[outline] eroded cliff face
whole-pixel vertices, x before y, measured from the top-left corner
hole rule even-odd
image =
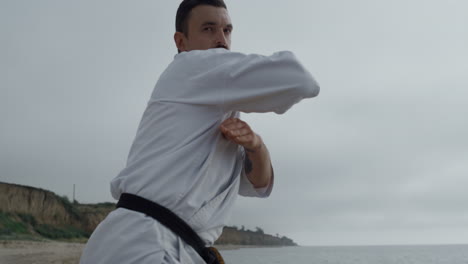
[[[56,224],[76,224],[77,220],[75,216],[65,208],[65,205],[62,200],[53,193],[45,190],[19,185],[0,183],[0,210],[7,212],[29,214],[35,217],[39,223]]]
[[[90,205],[72,204],[65,198],[60,197],[52,192],[45,190],[31,187],[5,183],[0,183],[0,212],[31,215],[38,224],[46,224],[52,226],[72,226],[83,230],[90,234],[96,227],[107,215],[111,211],[116,207],[112,204]]]
[[[83,229],[84,230],[89,233],[92,233],[97,226],[111,211],[115,209],[115,204],[111,203],[103,203],[99,204],[80,204],[76,206],[81,216],[82,220],[81,224]]]

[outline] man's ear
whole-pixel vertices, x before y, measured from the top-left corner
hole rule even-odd
[[[178,50],[180,51],[178,52],[186,51],[186,46],[185,39],[186,41],[185,35],[181,32],[175,32],[174,36],[174,40]]]

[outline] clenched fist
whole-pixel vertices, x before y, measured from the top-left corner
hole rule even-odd
[[[222,133],[227,139],[232,141],[244,147],[248,151],[255,151],[261,148],[263,144],[261,137],[254,132],[247,123],[237,118],[228,118],[220,125],[220,129]]]

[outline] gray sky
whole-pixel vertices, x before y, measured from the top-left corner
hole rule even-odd
[[[303,245],[468,243],[468,121],[468,77],[468,2],[461,0],[353,0],[289,1],[265,0],[226,0],[234,24],[233,51],[268,54],[281,50],[292,50],[321,84],[321,93],[318,98],[301,102],[284,115],[266,114],[250,114],[243,117],[263,138],[270,150],[276,174],[276,185],[271,197],[265,200],[240,198],[232,216],[231,224],[252,229],[259,226],[269,233],[287,235]],[[123,167],[143,111],[159,75],[171,61],[176,51],[172,40],[175,14],[179,1],[126,1],[0,0],[0,181],[39,187],[72,197],[73,183],[77,185],[77,200],[84,203],[110,201],[109,183]]]

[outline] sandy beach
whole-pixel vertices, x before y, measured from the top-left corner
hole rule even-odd
[[[85,245],[84,243],[75,243],[51,241],[42,241],[44,242],[33,241],[0,240],[0,263],[3,264],[78,264],[81,253]],[[240,246],[232,245],[221,246],[216,246],[220,250],[227,250],[238,249]]]
[[[27,241],[7,241],[0,241],[0,263],[5,264],[75,264],[79,262],[79,258],[83,249],[85,244],[81,243],[70,243],[50,241],[45,242]]]

